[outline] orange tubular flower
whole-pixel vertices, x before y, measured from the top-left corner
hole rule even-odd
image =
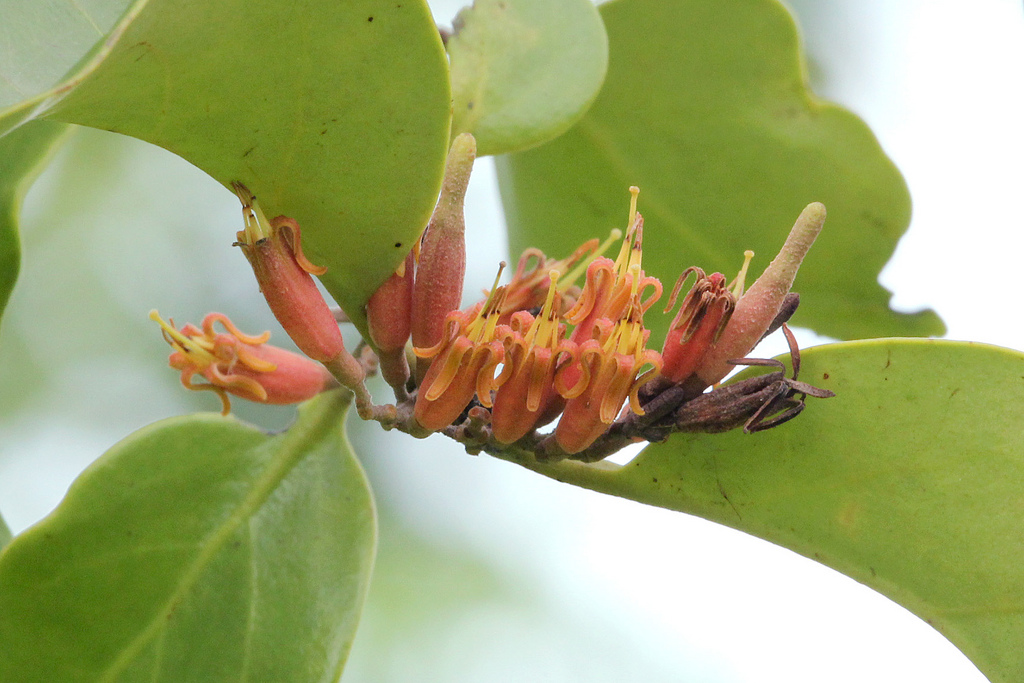
[[[673,290],[664,312],[671,312],[680,290],[690,273],[694,273],[697,279],[681,304],[680,309],[672,322],[662,350],[664,365],[662,372],[663,377],[673,383],[683,382],[694,372],[713,344],[718,341],[736,306],[737,298],[742,295],[745,277],[753,252],[747,250],[744,263],[730,290],[726,285],[725,277],[720,272],[708,276],[700,267],[690,267],[681,274]]]
[[[632,303],[635,288],[641,295],[649,286],[654,288],[653,294],[641,302],[641,313],[646,312],[662,294],[662,285],[657,278],[645,275],[642,266],[643,216],[635,210],[639,188],[630,187],[631,198],[628,230],[615,261],[605,257],[598,257],[589,264],[582,293],[573,308],[565,314],[567,321],[576,326],[571,336],[572,340],[581,345],[593,337],[594,328],[599,319],[617,320],[623,317]]]
[[[181,372],[181,383],[190,390],[213,390],[222,400],[222,414],[230,412],[228,393],[253,401],[271,404],[289,404],[301,402],[338,385],[335,379],[322,365],[305,357],[265,343],[270,337],[269,331],[257,337],[242,334],[224,314],[210,313],[202,320],[201,329],[189,323],[177,330],[172,323],[165,322],[154,309],[149,317],[161,326],[164,337],[173,350],[169,358],[169,366]],[[198,373],[210,383],[193,383],[192,378]],[[226,331],[218,333],[213,326],[219,322]]]
[[[510,331],[508,326],[498,325],[505,291],[505,287],[497,287],[497,278],[487,300],[465,312],[453,311],[446,316],[442,339],[434,347],[413,349],[419,358],[432,360],[419,388],[414,409],[414,417],[421,426],[432,431],[442,430],[456,420],[472,399],[475,392],[482,406],[490,408],[492,404],[491,394],[507,379],[513,368],[505,363],[500,374],[495,376],[496,367],[506,359],[502,340]]]
[[[641,280],[639,263],[632,267],[632,295],[623,317],[613,324],[608,318],[597,321],[595,337],[584,342],[579,348],[580,360],[574,367],[580,368],[581,376],[575,384],[565,388],[563,395],[569,399],[554,434],[555,440],[561,449],[569,454],[577,453],[590,445],[607,430],[617,417],[624,401],[628,398],[632,410],[639,415],[643,414],[637,394],[640,388],[660,372],[662,365],[661,354],[644,348],[650,333],[643,325],[643,303],[640,298],[639,288]],[[652,369],[637,376],[644,365],[651,365]]]
[[[233,187],[243,205],[245,229],[237,233],[236,242],[252,265],[259,287],[276,318],[301,351],[312,359],[325,363],[335,360],[346,351],[339,327],[311,275],[322,275],[327,269],[313,265],[304,255],[301,246],[301,233],[298,223],[289,217],[279,216],[269,222],[253,196],[242,184],[235,182]]]
[[[578,356],[576,343],[565,339],[565,325],[560,323],[555,303],[559,270],[552,270],[549,274],[548,293],[542,310],[536,318],[527,311],[518,311],[512,317],[511,331],[505,338],[505,365],[512,369],[509,377],[496,392],[492,413],[492,432],[495,439],[502,443],[512,443],[522,438],[534,428],[551,420],[561,411],[565,401],[555,388],[559,383],[556,374],[569,366]]]

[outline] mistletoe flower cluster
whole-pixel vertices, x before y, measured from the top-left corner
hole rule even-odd
[[[768,364],[744,357],[763,336],[784,323],[798,302],[790,291],[798,267],[824,223],[824,207],[813,203],[802,213],[779,255],[749,289],[744,289],[751,251],[733,281],[693,266],[681,271],[662,314],[677,308],[661,351],[649,348],[650,332],[644,321],[663,294],[662,283],[643,269],[644,218],[637,210],[638,188],[632,187],[626,230],[613,230],[607,241],[589,240],[565,259],[553,259],[534,248],[523,253],[508,284],[499,285],[504,263],[484,300],[460,310],[465,266],[464,198],[476,153],[473,136],[463,133],[452,142],[439,201],[419,243],[365,305],[368,350],[357,359],[346,350],[336,320],[311,277],[324,273],[303,255],[299,223],[283,215],[268,221],[249,190],[236,182],[245,224],[236,241],[250,262],[268,305],[306,358],[266,345],[267,338],[242,336],[224,316],[211,313],[199,328],[189,325],[177,330],[154,314],[173,350],[170,361],[187,388],[217,391],[228,410],[227,392],[262,402],[297,402],[340,384],[355,392],[360,415],[419,436],[443,431],[474,449],[520,449],[540,458],[601,459],[633,439],[661,439],[674,431],[719,431],[742,425],[749,431],[781,423],[803,410],[803,397],[831,395],[778,372],[707,392],[738,364]],[[367,373],[378,368],[395,393],[396,406],[374,406],[363,382]],[[537,431],[557,419],[557,425],[547,434]],[[794,372],[799,364],[794,341],[787,331],[794,353]],[[616,257],[605,256],[620,241]],[[227,332],[214,332],[218,321]],[[191,382],[199,374],[207,383]]]

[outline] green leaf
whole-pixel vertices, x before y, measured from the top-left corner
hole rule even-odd
[[[274,437],[230,418],[207,414],[161,421],[125,439],[81,475],[55,512],[7,546],[0,559],[0,681],[336,681],[350,647],[369,580],[375,544],[375,512],[363,471],[349,448],[341,422],[349,399],[336,391],[302,407],[296,425]]]
[[[461,10],[454,22],[454,34],[446,43],[451,61],[453,123],[452,136],[468,131],[476,137],[479,155],[507,153],[529,148],[557,137],[579,120],[596,98],[606,73],[608,60],[608,40],[598,11],[590,0],[475,0],[472,6]]]
[[[18,226],[21,204],[25,194],[52,153],[63,139],[67,126],[51,122],[34,122],[0,139],[0,312],[1,316],[15,284],[20,266],[20,244]]]
[[[427,221],[440,186],[450,122],[450,98],[446,55],[424,0],[382,3],[377,0],[302,0],[284,3],[251,3],[235,0],[196,3],[185,0],[152,0],[134,5],[100,53],[73,82],[63,83],[61,98],[48,98],[39,112],[46,117],[124,133],[161,146],[187,159],[225,185],[235,180],[245,183],[259,198],[268,215],[288,214],[302,223],[306,250],[311,260],[330,269],[322,281],[351,317],[361,321],[363,303],[404,257]],[[224,240],[232,240],[242,220],[224,228]]]
[[[0,136],[36,114],[35,108],[42,103],[55,100],[66,90],[75,86],[109,53],[110,44],[136,16],[146,0],[35,0],[31,2],[16,0],[0,0],[0,14],[4,19],[4,31],[0,35]]]
[[[0,516],[0,550],[10,542],[13,537],[12,533],[4,520]]]
[[[1024,502],[1024,428],[1020,419],[1024,398],[1024,353],[964,342],[884,339],[811,348],[802,354],[801,380],[837,392],[835,399],[813,400],[795,421],[751,436],[738,431],[715,435],[675,435],[663,444],[650,446],[627,466],[564,464],[537,469],[558,479],[640,502],[698,515],[770,540],[835,568],[898,601],[946,635],[994,682],[1024,681]]]
[[[639,206],[645,217],[645,269],[669,285],[685,267],[696,265],[732,276],[739,270],[745,248],[757,253],[751,273],[758,273],[773,258],[803,206],[821,200],[830,212],[826,227],[803,267],[795,288],[804,299],[796,323],[839,338],[903,334],[940,334],[944,328],[933,311],[904,315],[888,310],[889,294],[877,284],[877,276],[909,223],[910,201],[904,181],[864,123],[848,111],[816,99],[807,87],[804,61],[793,19],[777,0],[674,1],[616,0],[601,6],[610,44],[610,69],[598,100],[579,123],[561,138],[539,148],[499,159],[499,176],[514,254],[526,246],[538,246],[554,257],[567,255],[586,238],[604,236],[611,227],[625,228],[630,184],[641,187]],[[668,326],[663,316],[649,316],[648,324],[660,337]]]

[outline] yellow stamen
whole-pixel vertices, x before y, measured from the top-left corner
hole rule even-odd
[[[202,338],[192,338],[183,334],[161,318],[156,309],[152,309],[149,314],[150,319],[158,323],[169,342],[176,350],[186,354],[196,365],[204,367],[218,362],[218,358],[212,354],[213,344]]]
[[[507,264],[503,260],[499,265],[498,271],[491,289],[486,300],[475,318],[469,324],[466,329],[466,335],[472,342],[491,341],[499,319],[507,288],[498,286],[501,275]]]
[[[559,324],[554,313],[554,301],[560,273],[554,269],[549,272],[550,284],[544,305],[540,313],[534,320],[524,336],[524,340],[527,347],[532,346],[537,338],[541,338],[539,344],[553,348],[558,344],[558,332]]]

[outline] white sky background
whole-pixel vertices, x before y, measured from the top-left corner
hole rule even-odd
[[[530,576],[568,612],[614,621],[630,634],[623,654],[661,661],[670,674],[661,680],[734,683],[900,682],[981,683],[986,679],[933,629],[881,596],[828,569],[757,539],[690,517],[567,487],[488,458],[470,458],[436,439],[436,453],[410,449],[403,435],[386,435],[394,447],[391,484],[410,520],[426,534],[457,539]],[[1016,297],[1020,256],[1024,249],[1024,96],[1024,11],[1019,0],[817,0],[799,2],[816,29],[805,37],[827,84],[818,93],[851,108],[866,119],[908,180],[914,201],[914,223],[881,278],[900,309],[935,308],[949,326],[949,336],[1024,349],[1024,330]],[[76,472],[133,426],[79,412],[64,398],[81,379],[73,375],[47,399],[68,408],[42,422],[4,427],[0,448],[0,510],[17,532],[54,507]],[[234,197],[186,167],[167,162],[168,171],[153,171],[142,156],[97,215],[129,214],[141,225],[162,201],[196,213],[195,222],[234,224],[238,216]],[[479,163],[469,196],[469,292],[489,285],[498,259],[507,258],[492,163]],[[143,316],[152,306],[174,310],[168,294],[150,280],[182,282],[174,242],[167,238],[165,264],[135,275],[134,286],[124,290],[125,304]],[[165,370],[162,351],[135,382],[119,379],[115,368],[94,360],[105,377],[108,406],[138,401],[138,387]],[[33,325],[26,286],[18,289],[5,325]],[[163,394],[155,393],[146,421],[182,410]],[[439,22],[445,24],[460,3],[433,2]],[[137,179],[148,173],[162,173],[160,196]],[[547,678],[531,672],[529,680],[572,681],[571,672],[552,670]],[[39,272],[26,246],[25,286]],[[223,250],[243,282],[245,261]],[[200,305],[210,294],[197,285],[188,295]],[[40,183],[39,195],[58,181],[48,176]],[[56,344],[38,324],[40,344]],[[182,311],[181,318],[197,318],[205,309]],[[465,674],[460,680],[497,680]]]

